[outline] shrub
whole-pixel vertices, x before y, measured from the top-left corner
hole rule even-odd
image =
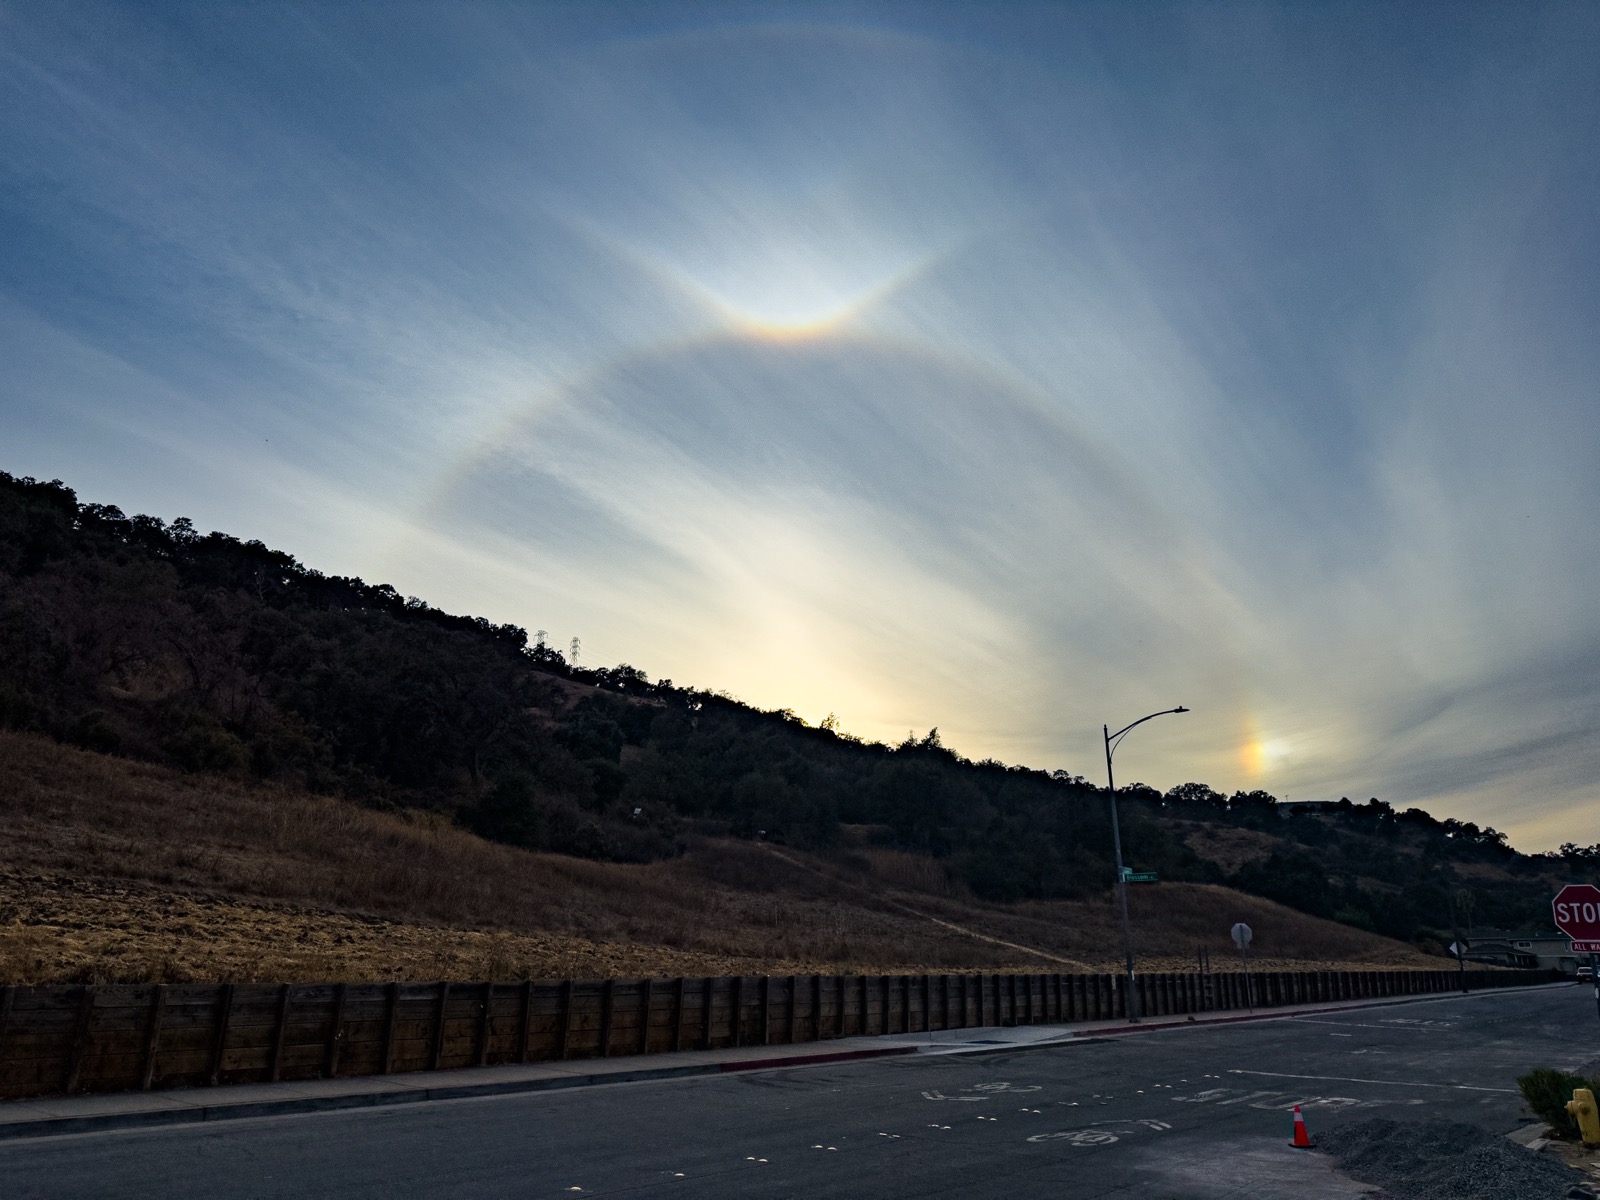
[[[1575,1088],[1589,1088],[1600,1095],[1600,1082],[1542,1066],[1519,1077],[1517,1083],[1524,1099],[1532,1111],[1549,1125],[1554,1136],[1564,1139],[1575,1140],[1580,1136],[1575,1119],[1566,1111],[1565,1104],[1572,1099]]]

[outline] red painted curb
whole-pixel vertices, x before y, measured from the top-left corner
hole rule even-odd
[[[891,1047],[836,1052],[828,1054],[800,1055],[719,1064],[720,1071],[724,1073],[758,1069],[806,1065],[918,1053],[919,1046],[895,1046]]]

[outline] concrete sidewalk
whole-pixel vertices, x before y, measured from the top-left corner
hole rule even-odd
[[[768,1069],[798,1067],[910,1054],[985,1054],[1085,1043],[1116,1037],[1230,1023],[1290,1019],[1302,1015],[1464,999],[1522,989],[1497,989],[1473,994],[1447,993],[1283,1007],[1265,1010],[1151,1018],[1134,1026],[1124,1020],[967,1029],[857,1037],[790,1045],[726,1048],[612,1058],[500,1065],[429,1072],[56,1097],[0,1102],[0,1140],[476,1097]],[[1536,987],[1573,986],[1560,983]]]

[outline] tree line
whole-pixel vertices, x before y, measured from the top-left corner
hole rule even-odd
[[[856,738],[829,720],[812,727],[787,710],[762,711],[725,694],[655,681],[635,667],[581,668],[520,627],[446,613],[383,584],[320,573],[265,545],[80,500],[69,486],[0,473],[0,723],[93,749],[201,771],[284,781],[378,806],[431,808],[501,842],[591,857],[637,862],[680,852],[692,830],[766,839],[827,852],[850,825],[876,842],[940,859],[952,879],[981,897],[1002,901],[1077,897],[1105,891],[1113,877],[1106,791],[1073,774],[968,759],[942,744],[936,730],[893,746]],[[1551,863],[1598,865],[1575,846],[1568,857],[1518,855],[1498,832],[1373,801],[1291,818],[1268,792],[1220,793],[1190,782],[1162,793],[1138,783],[1122,788],[1126,860],[1165,879],[1224,883],[1381,933],[1414,940],[1445,928],[1466,862],[1501,862],[1527,878],[1527,886],[1498,885],[1471,902],[1479,923],[1530,924]],[[1186,832],[1202,825],[1258,829],[1282,839],[1269,857],[1227,872],[1186,845]]]

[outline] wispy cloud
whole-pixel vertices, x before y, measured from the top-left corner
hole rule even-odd
[[[274,539],[324,568],[384,577],[435,602],[583,639],[589,661],[617,660],[892,739],[936,725],[962,751],[1095,774],[1099,726],[1180,702],[1195,712],[1128,743],[1128,777],[1421,803],[1505,827],[1532,846],[1600,839],[1596,798],[1600,558],[1595,552],[1600,221],[1598,15],[1582,8],[1322,11],[1287,5],[1225,10],[859,10],[824,20],[797,9],[499,9],[9,8],[0,88],[0,335],[13,368],[0,388],[10,469],[63,475],[90,495]]]

